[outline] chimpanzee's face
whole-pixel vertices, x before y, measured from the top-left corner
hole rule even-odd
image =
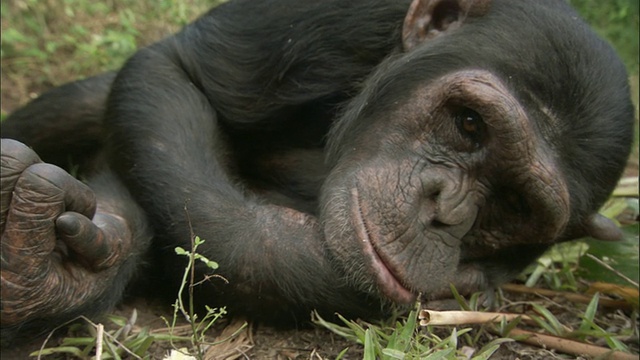
[[[631,136],[624,135],[623,145],[606,140],[619,137],[619,125],[629,130],[633,117],[624,68],[611,49],[590,33],[584,23],[566,23],[573,13],[549,17],[550,28],[566,29],[573,37],[549,42],[550,33],[514,27],[514,34],[503,34],[498,44],[490,40],[505,28],[505,20],[535,25],[526,18],[503,18],[489,11],[475,18],[439,32],[414,32],[404,55],[383,63],[335,126],[329,138],[329,158],[334,167],[324,185],[321,203],[327,245],[342,273],[364,292],[381,294],[397,303],[411,303],[419,292],[433,297],[446,293],[450,283],[463,285],[465,293],[497,283],[496,275],[482,270],[505,250],[530,245],[546,245],[586,235],[609,239],[617,237],[617,228],[596,213],[614,186],[630,148]],[[621,152],[613,163],[601,155]],[[501,2],[501,8],[519,5]],[[540,4],[541,14],[549,10]],[[409,26],[419,26],[408,18]],[[576,59],[577,53],[589,59]],[[521,30],[527,37],[516,37]]]
[[[543,243],[555,240],[567,225],[569,211],[568,188],[559,173],[554,157],[548,152],[543,140],[537,137],[524,108],[499,79],[487,71],[471,69],[447,74],[414,91],[407,101],[376,120],[350,144],[333,173],[326,188],[331,190],[323,202],[326,207],[325,218],[328,243],[348,273],[362,276],[360,272],[373,273],[376,286],[387,297],[397,302],[406,303],[413,301],[418,292],[439,291],[455,281],[460,262],[492,253],[500,247],[533,242]]]

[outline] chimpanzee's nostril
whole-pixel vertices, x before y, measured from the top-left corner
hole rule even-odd
[[[441,192],[439,189],[435,189],[433,190],[428,192],[426,197],[430,200],[434,202],[437,202],[441,194]]]
[[[431,221],[431,226],[434,228],[444,228],[448,226],[448,225],[436,219],[435,219]]]
[[[528,217],[532,212],[532,210],[524,195],[517,191],[512,189],[505,189],[501,190],[504,203],[506,207],[506,211],[510,212],[514,214],[518,214],[522,217]]]

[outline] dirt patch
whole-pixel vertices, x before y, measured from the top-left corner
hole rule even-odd
[[[362,347],[334,334],[328,330],[316,327],[296,329],[278,329],[268,326],[251,323],[238,319],[221,319],[207,334],[207,341],[218,344],[207,349],[205,358],[209,360],[218,359],[335,359],[343,350],[348,349],[343,355],[344,359],[362,359]],[[138,332],[147,327],[152,333],[165,334],[169,332],[164,319],[172,319],[171,307],[141,299],[137,299],[118,307],[112,314],[129,318],[135,308],[137,320],[131,332]],[[60,346],[65,336],[75,337],[88,336],[84,331],[71,331],[61,328],[49,339],[44,335],[16,346],[9,346],[1,349],[0,355],[1,359],[27,359],[28,355],[41,349],[46,340],[45,348]],[[158,342],[151,347],[148,353],[152,359],[163,359],[172,349],[189,347],[189,343],[180,343]],[[190,329],[186,322],[180,319],[172,334],[179,336],[188,336]],[[75,357],[60,354],[42,357],[46,359],[75,359]],[[108,320],[103,320],[107,330],[115,328]]]
[[[314,326],[308,328],[290,329],[279,329],[259,324],[247,323],[242,319],[225,318],[220,320],[207,334],[207,341],[219,344],[206,350],[205,359],[209,360],[226,359],[334,359],[341,354],[343,359],[363,359],[363,347],[320,327]],[[530,294],[504,294],[508,296],[501,299],[502,311],[517,312],[530,311],[530,303],[538,303],[550,311],[566,326],[577,329],[586,305],[576,304],[562,298],[545,298]],[[128,319],[136,308],[137,317],[131,333],[139,332],[144,328],[148,328],[152,333],[165,334],[169,331],[163,318],[171,320],[171,308],[165,304],[141,299],[136,299],[118,307],[114,314]],[[636,327],[635,337],[619,337],[634,353],[638,354],[637,321],[628,315],[633,313],[602,307],[597,317],[597,323],[612,333]],[[549,350],[516,342],[503,343],[490,359],[516,359],[527,360],[550,359],[565,359],[569,357]],[[29,353],[36,351],[42,346],[45,338],[38,338],[20,346],[3,348],[0,355],[2,359],[26,359]],[[490,334],[483,326],[459,326],[457,330],[471,327],[470,338],[478,337],[474,347],[466,347],[464,339],[460,339],[459,349],[465,347],[470,354],[499,336]],[[187,343],[158,342],[151,347],[148,353],[152,359],[162,359],[170,353],[172,349],[189,347]],[[63,337],[69,335],[75,337],[86,336],[85,330],[69,334],[67,330],[61,329],[48,342],[46,347],[54,347],[61,343]],[[190,330],[186,322],[180,320],[174,329],[174,335],[188,336]],[[453,327],[435,327],[431,329],[442,339],[451,335]],[[65,355],[46,356],[44,359],[76,359]],[[108,320],[104,320],[107,330],[113,327]],[[605,340],[601,340],[596,344],[606,348]],[[415,331],[428,332],[427,328],[423,327]]]

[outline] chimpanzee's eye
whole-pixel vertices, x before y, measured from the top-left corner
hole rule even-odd
[[[485,135],[485,128],[486,126],[480,114],[466,107],[462,107],[457,109],[454,114],[456,125],[461,134],[473,142],[476,147],[480,146]]]

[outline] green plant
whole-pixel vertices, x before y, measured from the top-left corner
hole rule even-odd
[[[363,359],[367,360],[380,359],[386,360],[397,359],[455,359],[462,358],[478,360],[488,359],[500,346],[504,342],[513,341],[509,339],[495,339],[481,345],[477,338],[467,336],[474,330],[470,328],[452,328],[448,336],[443,338],[438,336],[432,327],[427,327],[424,331],[417,327],[417,309],[410,312],[408,316],[391,324],[373,324],[362,321],[348,320],[338,314],[338,317],[343,325],[336,324],[325,320],[314,312],[314,322],[338,335],[363,346]]]
[[[40,351],[34,352],[29,356],[40,356],[67,354],[80,358],[86,358],[92,353],[100,353],[102,359],[119,359],[125,355],[131,356],[137,359],[149,359],[147,352],[154,342],[169,342],[172,348],[188,355],[193,352],[200,359],[204,358],[204,345],[209,345],[205,337],[206,333],[216,321],[227,312],[224,308],[217,309],[206,307],[206,312],[201,321],[196,313],[193,298],[193,288],[202,282],[195,279],[195,262],[203,262],[209,269],[214,270],[218,268],[218,264],[197,253],[197,248],[205,242],[198,237],[192,235],[192,252],[179,247],[175,249],[177,255],[189,257],[174,306],[174,311],[171,323],[165,319],[168,329],[168,334],[152,333],[148,326],[136,331],[132,331],[137,319],[137,313],[135,309],[129,319],[113,315],[108,316],[109,321],[117,327],[113,330],[103,331],[103,324],[96,324],[87,318],[81,317],[89,326],[78,324],[72,325],[71,333],[85,333],[89,331],[89,335],[71,336],[64,338],[60,346],[45,348],[47,340]],[[188,336],[180,336],[175,334],[179,313],[185,318],[191,330]],[[191,346],[187,351],[175,344],[189,342]],[[186,288],[188,304],[183,301]]]
[[[191,334],[189,338],[191,343],[191,349],[195,352],[199,359],[204,359],[204,350],[203,346],[207,343],[205,337],[206,333],[220,317],[226,314],[225,307],[218,309],[206,306],[206,312],[201,321],[195,311],[193,291],[194,287],[207,279],[196,282],[195,275],[195,265],[197,261],[204,263],[209,269],[214,270],[218,268],[218,264],[197,253],[197,248],[205,241],[192,234],[192,241],[191,245],[192,251],[188,251],[180,247],[175,247],[176,254],[183,256],[187,256],[189,259],[183,275],[182,281],[174,305],[174,311],[171,323],[165,320],[170,329],[174,329],[180,312],[191,327]],[[185,289],[188,285],[188,305],[185,306],[183,300]]]
[[[138,313],[134,310],[129,318],[113,315],[108,316],[109,325],[116,328],[105,330],[103,324],[97,324],[84,317],[79,318],[85,323],[76,323],[69,327],[69,334],[79,334],[65,337],[58,346],[46,348],[48,340],[44,342],[40,350],[31,353],[30,357],[35,357],[67,355],[84,359],[93,354],[100,354],[101,359],[105,360],[114,359],[120,359],[125,356],[137,359],[151,359],[148,350],[154,344],[170,341],[171,342],[188,341],[188,337],[152,333],[148,326],[134,331]],[[63,324],[59,327],[67,326]]]

